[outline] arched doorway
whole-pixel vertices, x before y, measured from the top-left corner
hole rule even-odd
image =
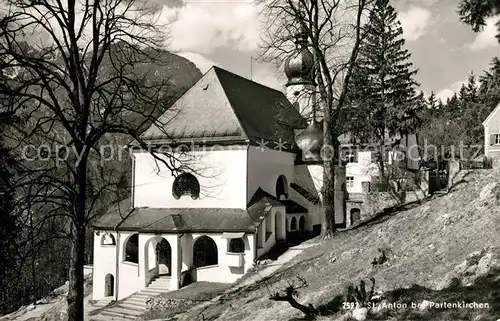
[[[155,251],[158,268],[159,275],[171,275],[171,270],[172,252],[171,247],[169,243],[166,239],[162,238],[160,242],[156,246]]]
[[[303,216],[301,216],[299,220],[299,229],[302,231],[306,230],[305,229],[305,217]]]
[[[103,294],[107,297],[110,296],[114,296],[114,276],[111,274],[107,274],[105,277],[105,294]]]
[[[352,208],[350,211],[351,225],[354,224],[358,223],[361,219],[361,212],[359,208]]]
[[[294,217],[292,217],[290,225],[290,230],[293,231],[297,229],[297,225],[296,218]]]
[[[275,236],[277,240],[284,240],[286,235],[286,228],[284,227],[285,221],[283,213],[280,211],[276,211],[275,216]]]
[[[125,261],[138,264],[139,253],[138,248],[138,234],[133,234],[126,240],[125,249],[124,261]]]
[[[213,265],[218,265],[218,253],[217,246],[214,240],[207,236],[202,236],[195,240],[193,247],[193,263],[195,268]]]

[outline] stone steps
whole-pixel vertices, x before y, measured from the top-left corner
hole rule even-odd
[[[138,311],[141,313],[146,309],[146,303],[144,302],[143,304],[139,304],[135,302],[132,302],[128,300],[118,305],[121,308]]]
[[[112,312],[122,314],[125,316],[136,316],[141,314],[145,311],[141,309],[135,309],[137,308],[131,309],[123,306],[123,303],[116,306],[110,308],[105,311]]]
[[[139,305],[145,304],[149,296],[146,296],[142,297],[131,297],[126,300],[127,303],[133,303]]]
[[[108,305],[113,301],[114,301],[114,298],[106,298],[98,301],[93,305],[98,308],[102,308]]]
[[[146,311],[146,301],[150,298],[169,291],[170,281],[170,276],[161,276],[156,279],[145,289],[131,295],[120,303],[105,309],[98,315],[92,317],[91,320],[100,321],[123,321],[134,320]],[[113,301],[113,299],[104,299],[97,302],[99,303],[102,301],[102,307],[104,307]]]
[[[95,316],[91,317],[90,321],[129,321],[129,319],[122,318],[120,317],[112,316],[100,315],[102,314]]]
[[[107,310],[100,312],[100,316],[103,316],[125,320],[134,320],[136,319],[136,315],[132,315],[114,311]]]
[[[141,290],[140,294],[147,294],[153,296],[155,296],[161,293],[164,293],[169,291],[169,290],[165,288],[166,289],[158,288],[149,288],[149,287],[144,290]]]

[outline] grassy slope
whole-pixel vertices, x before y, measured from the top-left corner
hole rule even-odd
[[[300,290],[299,302],[330,308],[331,314],[323,320],[337,320],[341,314],[334,311],[343,298],[335,296],[345,293],[345,287],[349,282],[356,281],[363,277],[374,276],[377,284],[376,289],[392,295],[393,300],[405,298],[420,303],[423,299],[452,302],[465,300],[490,303],[493,307],[486,311],[459,311],[455,310],[431,311],[426,315],[415,315],[403,310],[391,311],[390,320],[470,320],[483,314],[485,320],[495,320],[500,317],[500,282],[491,277],[481,279],[476,286],[465,288],[449,288],[443,291],[438,291],[445,275],[465,259],[468,254],[488,246],[500,246],[500,180],[500,169],[467,173],[449,194],[427,201],[413,208],[388,214],[368,224],[349,231],[340,233],[332,240],[321,242],[305,251],[268,280],[228,296],[224,301],[200,311],[194,308],[181,316],[177,320],[201,320],[200,315],[202,311],[206,320],[265,320],[288,321],[301,316],[299,312],[283,302],[268,301],[269,293],[285,287],[288,281],[297,276],[304,277],[309,286]],[[377,253],[377,247],[389,246],[393,252],[388,262],[374,269],[370,263]],[[332,255],[337,259],[333,263],[329,262]]]

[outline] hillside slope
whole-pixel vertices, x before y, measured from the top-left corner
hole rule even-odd
[[[421,303],[423,299],[435,302],[455,302],[459,301],[489,303],[489,309],[433,309],[422,311],[405,307],[389,309],[376,316],[369,316],[367,320],[495,320],[500,319],[500,273],[493,268],[500,267],[500,200],[500,169],[463,173],[463,178],[448,194],[433,198],[409,209],[388,213],[371,222],[348,231],[339,233],[334,239],[321,242],[305,251],[268,279],[248,288],[227,295],[217,303],[203,309],[192,309],[175,320],[201,320],[202,313],[204,320],[274,320],[278,321],[301,320],[302,313],[285,302],[269,301],[270,294],[283,289],[298,276],[303,277],[309,286],[300,289],[297,300],[305,305],[310,304],[325,311],[319,320],[343,320],[347,313],[342,308],[346,286],[365,277],[375,277],[377,290],[382,292],[386,302]],[[372,261],[382,247],[390,248],[389,260],[384,264],[372,266]],[[473,255],[468,254],[483,250]]]

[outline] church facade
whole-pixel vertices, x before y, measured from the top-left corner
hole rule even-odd
[[[131,198],[117,205],[94,224],[94,281],[93,300],[111,296],[119,300],[145,288],[161,275],[169,278],[165,291],[177,289],[189,281],[233,282],[245,274],[252,266],[254,261],[278,243],[297,233],[319,232],[321,223],[319,190],[322,173],[319,163],[301,162],[301,151],[294,142],[295,131],[308,126],[299,112],[282,93],[236,75],[214,66],[158,120],[158,125],[151,126],[141,137],[154,148],[155,155],[135,147],[133,154],[133,186]],[[175,174],[165,165],[169,162],[179,169]],[[170,159],[163,156],[163,148],[169,148]]]
[[[321,195],[323,170],[320,154],[322,144],[321,109],[316,105],[314,89],[313,55],[308,51],[305,39],[297,36],[298,53],[287,60],[285,70],[288,80],[286,94],[254,82],[217,67],[213,67],[148,129],[140,137],[151,146],[153,153],[132,145],[133,155],[132,196],[118,204],[94,224],[93,300],[109,297],[119,300],[146,288],[162,276],[164,291],[175,290],[190,282],[203,281],[232,283],[246,273],[257,259],[279,243],[300,234],[318,234],[322,228]],[[358,185],[346,182],[346,165],[339,163],[335,170],[335,220],[339,227],[348,227],[351,222],[346,216],[346,203],[349,190],[358,190]],[[370,179],[361,175],[360,166],[370,167],[371,161],[355,164],[348,161],[347,172],[352,173],[361,181]]]

